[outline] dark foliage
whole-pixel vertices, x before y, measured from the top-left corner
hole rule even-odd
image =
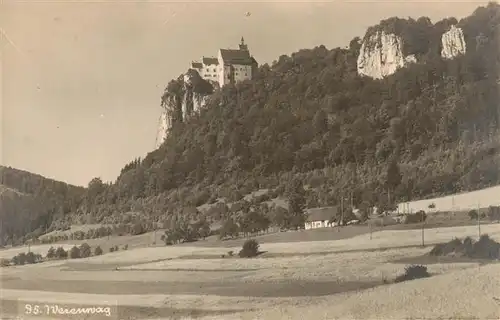
[[[87,243],[83,243],[79,248],[80,253],[80,257],[82,258],[86,258],[91,256],[92,254],[91,248]]]
[[[426,266],[420,265],[413,265],[405,267],[405,271],[404,274],[400,275],[401,276],[396,277],[395,282],[397,283],[405,281],[413,280],[421,278],[426,278],[431,276],[428,272]]]
[[[487,235],[482,235],[476,243],[472,238],[468,237],[462,241],[459,239],[454,239],[447,243],[437,245],[428,253],[433,256],[455,256],[472,258],[477,259],[495,260],[500,258],[500,244],[493,240]]]
[[[70,249],[69,254],[70,258],[72,259],[76,259],[81,258],[81,254],[80,249],[76,246],[74,246]]]
[[[256,240],[252,239],[248,239],[250,240],[245,241],[239,253],[239,257],[244,258],[249,258],[257,256],[259,253],[259,244]]]
[[[58,247],[55,252],[55,258],[60,259],[66,259],[68,256],[68,252],[62,247]]]
[[[493,221],[500,221],[500,206],[492,206],[488,208],[488,212],[487,214],[489,219]]]
[[[103,251],[101,247],[99,246],[97,246],[94,251],[94,255],[97,256],[102,255],[103,253]]]
[[[46,255],[47,259],[52,259],[56,258],[56,250],[52,247],[50,247]]]
[[[500,183],[500,119],[498,73],[499,67],[500,5],[492,3],[460,21],[450,18],[432,24],[428,18],[410,19],[390,18],[367,30],[365,40],[378,31],[393,32],[404,37],[404,54],[415,54],[419,61],[382,80],[357,76],[356,63],[360,48],[359,39],[352,39],[348,49],[317,47],[282,56],[272,65],[261,65],[254,79],[213,91],[210,84],[191,73],[192,93],[212,94],[206,107],[184,122],[180,108],[186,85],[183,77],[169,82],[162,99],[172,111],[174,124],[165,143],[158,149],[124,167],[116,182],[108,184],[94,178],[85,190],[33,176],[26,177],[11,168],[2,174],[2,184],[22,191],[32,198],[55,199],[30,219],[27,212],[12,206],[7,212],[9,223],[2,226],[7,241],[49,228],[69,222],[133,225],[140,222],[146,231],[156,229],[156,223],[166,223],[171,230],[178,228],[171,220],[188,221],[180,226],[188,239],[196,239],[187,226],[201,217],[199,211],[186,209],[209,203],[215,204],[206,217],[208,222],[221,221],[229,225],[220,232],[222,238],[266,230],[266,216],[273,225],[289,228],[299,227],[304,216],[299,213],[306,207],[337,206],[343,196],[352,194],[354,206],[390,208],[397,202],[479,189]],[[443,60],[440,56],[442,33],[455,23],[464,30],[468,53],[451,60]],[[217,199],[224,198],[226,203],[239,203],[246,194],[264,188],[270,191],[256,202],[279,197],[289,200],[287,212],[253,203],[253,209],[233,210]],[[290,194],[291,180],[303,185]],[[129,227],[122,230],[122,235],[131,231]],[[180,241],[176,235],[169,243]],[[30,228],[25,220],[33,221]]]
[[[426,214],[422,209],[414,214],[408,214],[406,217],[405,223],[410,224],[414,223],[418,223],[425,222],[427,216]]]

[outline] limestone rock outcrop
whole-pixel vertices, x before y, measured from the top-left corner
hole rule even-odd
[[[199,74],[194,70],[189,70],[188,72],[169,84],[162,97],[162,112],[160,116],[156,140],[156,148],[160,147],[167,137],[169,130],[175,122],[181,122],[188,121],[190,117],[200,111],[207,103],[214,90],[218,87],[217,83],[208,81],[201,78]]]
[[[362,43],[359,55],[357,61],[357,66],[358,74],[377,79],[381,79],[394,73],[400,68],[404,67],[410,63],[414,63],[417,62],[416,57],[413,55],[404,56],[403,51],[403,40],[401,37],[394,34],[389,34],[382,31],[377,31],[377,32],[365,39]]]
[[[460,55],[465,54],[466,50],[466,44],[463,32],[461,28],[452,25],[449,31],[446,32],[442,35],[441,40],[442,44],[441,55],[444,59],[452,59]]]

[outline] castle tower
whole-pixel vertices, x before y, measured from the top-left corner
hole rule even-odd
[[[239,49],[243,51],[248,51],[248,46],[244,43],[244,39],[242,36],[241,41],[241,42],[239,46]]]

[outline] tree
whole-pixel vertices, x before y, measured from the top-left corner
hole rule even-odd
[[[271,210],[271,224],[280,228],[284,228],[286,225],[287,218],[288,214],[288,210],[282,207],[278,206]]]
[[[48,251],[46,256],[47,258],[48,259],[52,259],[56,257],[56,250],[51,246]]]
[[[472,220],[477,220],[478,218],[478,212],[475,210],[470,210],[468,213],[469,218]]]
[[[144,227],[141,223],[136,223],[132,225],[130,233],[132,234],[130,235],[139,235],[145,233],[146,231]]]
[[[69,255],[71,259],[76,259],[81,258],[81,255],[80,250],[77,246],[73,246],[70,250]]]
[[[237,236],[239,232],[238,230],[238,226],[234,221],[233,219],[229,219],[224,222],[224,223],[221,229],[220,230],[219,237],[220,239],[224,239],[228,237],[233,238]]]
[[[87,243],[83,243],[79,248],[81,258],[85,258],[90,257],[92,252],[91,253],[91,248]]]
[[[394,191],[400,184],[402,180],[402,176],[397,161],[393,158],[389,163],[387,168],[386,181],[386,185],[388,192],[388,205],[392,207],[393,199],[391,199],[391,193],[394,193]]]
[[[34,264],[36,262],[36,258],[35,254],[31,251],[27,253],[26,254],[25,259],[25,263],[30,264]]]
[[[94,255],[97,256],[99,256],[103,254],[103,251],[101,247],[99,246],[97,246],[94,251]]]
[[[295,178],[289,183],[287,192],[288,204],[288,211],[289,215],[286,220],[286,225],[288,228],[292,228],[296,230],[300,228],[304,228],[305,219],[306,219],[304,212],[305,206],[305,192],[301,179]]]
[[[259,244],[256,240],[252,239],[248,240],[246,240],[242,247],[242,248],[239,253],[240,258],[249,258],[257,256],[259,252]]]
[[[55,257],[58,259],[66,259],[68,256],[68,252],[63,249],[65,248],[61,247],[58,247],[55,252]]]

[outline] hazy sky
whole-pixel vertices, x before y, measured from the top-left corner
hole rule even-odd
[[[0,163],[79,185],[86,185],[91,178],[98,176],[106,180],[114,180],[124,164],[136,157],[143,156],[154,148],[158,119],[161,111],[159,104],[163,89],[169,80],[186,71],[190,62],[202,56],[216,55],[219,47],[236,47],[243,35],[251,52],[259,62],[271,62],[281,54],[288,54],[302,48],[310,48],[322,44],[328,47],[346,46],[353,37],[363,35],[367,27],[391,16],[412,17],[427,16],[434,20],[452,16],[459,18],[470,14],[477,6],[487,2],[447,2],[443,1],[411,3],[407,1],[322,2],[239,2],[97,1],[15,1],[3,0],[0,5],[0,24],[2,35],[0,42],[0,103]]]

